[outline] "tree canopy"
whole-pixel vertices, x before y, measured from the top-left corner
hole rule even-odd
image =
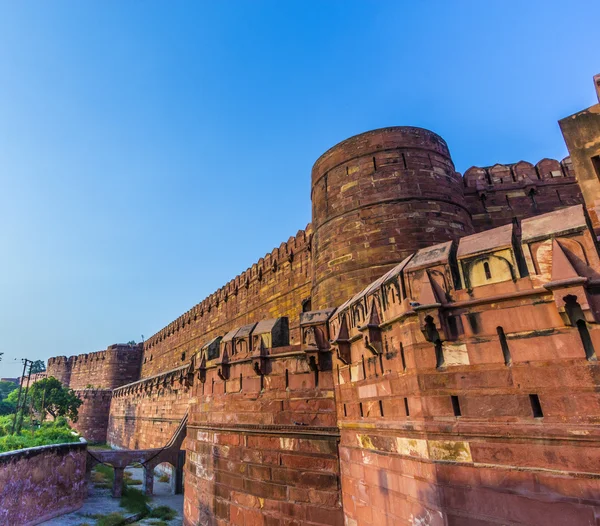
[[[83,402],[78,398],[73,390],[62,385],[58,379],[51,377],[39,380],[30,387],[29,391],[32,407],[39,413],[44,416],[46,412],[55,418],[59,416],[63,416],[68,417],[71,421],[76,422],[78,417],[78,408]]]
[[[0,381],[0,401],[5,399],[9,394],[10,393],[18,387],[15,383],[8,381]]]
[[[45,362],[41,360],[36,360],[31,364],[30,369],[31,374],[34,374],[46,371]]]

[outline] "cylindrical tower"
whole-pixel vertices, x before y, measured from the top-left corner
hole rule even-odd
[[[412,127],[390,127],[367,132],[350,138],[329,149],[314,164],[312,174],[313,273],[312,294],[312,309],[337,306],[383,274],[393,266],[418,249],[472,233],[471,217],[464,203],[462,178],[455,170],[447,145],[441,137],[428,130]]]

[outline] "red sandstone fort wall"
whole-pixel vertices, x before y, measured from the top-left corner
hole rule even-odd
[[[257,353],[241,353],[233,357],[225,370],[222,357],[195,364],[192,397],[198,402],[192,405],[188,424],[187,455],[185,470],[186,489],[184,506],[187,524],[300,524],[330,526],[343,524],[339,486],[336,420],[332,376],[312,370],[299,344],[274,348],[263,348],[259,358]]]
[[[107,431],[111,404],[112,396],[112,389],[86,389],[82,390],[75,390],[76,394],[83,402],[78,411],[78,418],[77,422],[71,422],[71,426],[81,434],[88,442],[97,443],[104,443],[107,439]]]
[[[114,390],[110,410],[110,418],[108,422],[107,442],[114,446],[130,449],[159,448],[168,443],[188,409],[191,397],[190,390],[185,381],[188,364],[173,371],[144,379]]]
[[[600,372],[595,352],[600,349],[599,307],[600,260],[581,207],[575,207],[522,222],[522,237],[514,244],[512,227],[503,227],[462,239],[455,253],[450,244],[424,249],[335,312],[331,322],[335,353],[334,376],[340,443],[343,503],[347,523],[356,526],[379,524],[479,525],[488,524],[566,525],[595,523],[598,500],[596,472],[600,459],[597,423],[600,413],[597,379]]]
[[[117,344],[109,346],[106,350],[87,354],[82,354],[68,358],[64,356],[55,357],[48,359],[46,377],[53,376],[69,387],[74,390],[83,403],[79,408],[78,413],[79,419],[71,425],[87,440],[93,442],[106,442],[109,415],[113,388],[135,381],[139,376],[142,351],[142,345],[125,345]]]
[[[217,336],[222,336],[231,329],[262,319],[288,316],[290,321],[290,337],[292,342],[298,341],[299,335],[298,323],[304,300],[310,298],[312,228],[310,224],[306,229],[282,244],[255,264],[156,334],[145,342],[141,378],[152,376],[178,367],[188,362],[193,353],[197,352],[201,346]]]
[[[187,411],[185,524],[345,524],[349,526],[410,523],[446,526],[594,524],[598,507],[596,466],[600,457],[597,349],[600,345],[600,265],[595,238],[581,206],[582,196],[568,159],[469,169],[462,180],[455,170],[444,140],[431,132],[415,128],[385,128],[347,139],[324,154],[313,167],[313,224],[145,342],[140,376],[127,366],[121,376],[94,360],[54,358],[48,372],[80,387],[86,375],[130,380],[113,391],[107,441],[123,448],[163,447]],[[289,323],[289,341],[283,344],[255,338],[260,326],[284,315]]]

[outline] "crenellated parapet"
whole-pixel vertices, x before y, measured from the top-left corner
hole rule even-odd
[[[68,357],[62,356],[48,358],[46,376],[53,376],[58,379],[64,384],[75,390],[86,389],[110,389],[131,381],[139,377],[142,352],[142,344],[131,345],[127,344],[112,344],[102,351],[81,354]]]
[[[534,165],[525,161],[512,164],[498,164],[487,167],[471,167],[463,174],[464,189],[467,205],[473,217],[473,224],[477,232],[508,223],[515,218],[519,220],[584,202],[571,161],[568,156],[561,161],[546,158]]]
[[[302,308],[302,301],[310,296],[310,267],[312,228],[311,224],[267,254],[256,263],[157,333],[148,339],[144,345],[144,362],[142,372],[143,377],[161,369],[169,369],[178,364],[189,361],[191,355],[198,351],[199,347],[207,336],[211,339],[224,334],[234,327],[242,325],[244,320],[260,319],[274,310],[292,315],[295,320]],[[292,338],[296,338],[297,326],[292,326]]]

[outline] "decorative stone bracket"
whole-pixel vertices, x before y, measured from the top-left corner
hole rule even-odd
[[[223,351],[222,356],[219,362],[217,362],[217,375],[224,381],[229,379],[230,368],[229,357],[226,347]]]
[[[366,321],[368,322],[364,325],[357,328],[363,335],[365,347],[370,350],[373,354],[377,355],[381,354],[383,350],[381,329],[380,326],[381,322],[374,299],[372,299],[370,308],[367,314]]]
[[[300,318],[300,323],[302,338],[302,349],[305,353],[310,367],[314,370],[323,371],[331,369],[331,346],[329,340],[329,329],[328,322],[335,309],[332,308],[323,310],[301,313]]]
[[[263,340],[259,338],[257,341],[257,345],[254,350],[251,357],[253,370],[255,371],[257,375],[263,375],[267,374],[268,356],[268,350],[265,346]]]

